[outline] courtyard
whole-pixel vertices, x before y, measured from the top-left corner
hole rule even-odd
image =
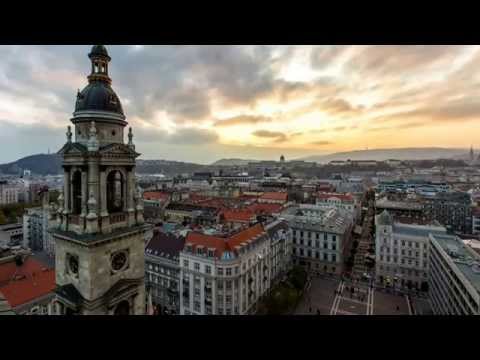
[[[295,311],[295,315],[404,315],[408,315],[412,314],[412,307],[409,301],[405,295],[396,295],[373,289],[366,284],[340,280],[341,279],[318,278],[313,277],[311,282],[311,286],[298,305]],[[429,305],[422,304],[426,309]],[[422,313],[426,313],[425,309]]]

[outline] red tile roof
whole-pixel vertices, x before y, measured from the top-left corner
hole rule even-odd
[[[42,264],[29,256],[18,270],[14,260],[0,265],[0,291],[4,296],[12,308],[32,301],[35,299],[46,295],[53,291],[55,287],[55,269],[46,269]]]
[[[215,249],[215,257],[221,257],[224,251],[228,251],[235,252],[235,247],[248,240],[252,239],[256,236],[266,232],[261,224],[257,224],[253,226],[225,238],[194,232],[188,232],[185,243],[193,245],[193,251],[195,251],[198,246],[202,246],[207,249],[210,248]]]
[[[233,222],[237,221],[242,222],[248,222],[256,219],[255,213],[249,210],[241,209],[243,210],[224,210],[222,213],[224,220],[228,222]]]
[[[260,196],[260,199],[266,200],[270,200],[287,201],[287,193],[285,192],[265,192],[264,194]]]
[[[273,214],[280,213],[283,208],[283,205],[279,204],[258,203],[255,203],[248,206],[248,209],[258,215],[261,214],[271,215]]]
[[[143,198],[146,200],[167,200],[170,198],[170,194],[162,192],[154,191],[150,191],[148,192],[144,192],[143,194]]]
[[[317,198],[320,199],[326,200],[334,198],[341,200],[343,203],[343,201],[352,202],[354,199],[352,195],[348,193],[343,194],[341,193],[334,193],[321,192],[317,193]]]

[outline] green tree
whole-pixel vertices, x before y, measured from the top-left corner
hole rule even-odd
[[[7,224],[7,219],[2,209],[0,209],[0,225],[4,225]]]

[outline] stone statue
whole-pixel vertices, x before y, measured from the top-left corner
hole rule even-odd
[[[95,124],[95,121],[92,121],[91,124],[89,131],[89,135],[88,146],[87,146],[89,151],[97,151],[99,148],[99,142],[97,136],[97,132]]]
[[[67,132],[66,134],[67,138],[67,142],[70,143],[72,142],[72,137],[71,126],[67,126]]]

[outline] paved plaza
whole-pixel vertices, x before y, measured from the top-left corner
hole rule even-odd
[[[296,309],[295,314],[302,315],[315,315],[319,313],[322,315],[409,315],[412,311],[408,299],[403,295],[394,295],[375,290],[366,284],[360,283],[355,283],[333,279],[313,278],[310,288]],[[422,309],[429,308],[424,303]]]

